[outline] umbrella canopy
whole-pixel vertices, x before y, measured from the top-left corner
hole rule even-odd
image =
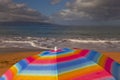
[[[92,50],[88,50],[84,49],[84,50],[77,49],[73,49],[63,48],[65,49],[55,50],[57,51],[52,50],[41,52],[40,54],[30,57],[27,58],[22,60],[14,65],[6,72],[5,73],[0,79],[1,80],[120,80],[120,64],[119,64],[110,58],[104,55]]]

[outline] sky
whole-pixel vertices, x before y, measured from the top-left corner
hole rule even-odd
[[[58,4],[57,4],[50,0],[14,0],[14,2],[19,3],[24,3],[28,6],[38,11],[47,16],[49,16],[55,13],[56,13],[61,10],[65,8],[65,3],[69,0],[64,0],[62,1]]]
[[[0,0],[0,21],[26,21],[43,22],[48,22],[62,24],[72,24],[76,25],[76,24],[80,25],[85,24],[118,24],[120,21],[120,0]]]

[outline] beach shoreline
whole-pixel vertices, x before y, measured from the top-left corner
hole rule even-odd
[[[56,45],[59,48],[67,48],[65,47],[74,48],[78,48],[87,49],[101,51],[101,50],[106,51],[118,51],[119,53],[120,49],[120,39],[102,39],[86,38],[75,38],[77,39],[73,38],[53,38],[37,37],[0,37],[0,51],[6,52],[7,51],[3,49],[7,49],[8,52],[11,51],[15,52],[12,50],[15,49],[18,51],[24,51],[24,49],[28,51],[28,50],[32,50],[34,51],[42,49],[46,50],[47,49],[53,49]]]
[[[48,50],[46,49],[34,48],[0,48],[0,54],[7,54],[11,53],[10,54],[15,53],[19,52],[17,53],[24,52],[37,52],[45,50]]]

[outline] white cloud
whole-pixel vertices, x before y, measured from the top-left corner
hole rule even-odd
[[[73,2],[72,5],[73,6],[77,8],[84,7],[94,7],[99,4],[99,0],[75,0],[74,4]]]
[[[82,20],[87,18],[88,20],[88,18],[91,19],[93,18],[88,14],[84,12],[80,11],[81,12],[77,12],[77,10],[70,11],[72,10],[69,9],[64,9],[66,10],[62,10],[60,13],[56,14],[56,18],[58,15],[65,20],[74,20],[78,19],[76,20],[82,19]]]

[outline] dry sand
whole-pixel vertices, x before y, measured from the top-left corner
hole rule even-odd
[[[100,52],[102,53],[107,56],[108,56],[117,62],[120,63],[120,52]]]
[[[14,64],[22,59],[26,58],[26,57],[38,54],[42,51],[44,50],[39,50],[41,51],[32,51],[28,52],[26,51],[20,52],[22,51],[16,52],[2,53],[0,51],[0,76]],[[120,52],[101,52],[104,54],[110,57],[116,61],[120,63]]]
[[[4,54],[0,54],[0,76],[8,69],[14,64],[22,59],[23,59],[27,57],[33,55],[41,53],[39,52],[16,52],[18,53],[6,54],[8,53]]]

